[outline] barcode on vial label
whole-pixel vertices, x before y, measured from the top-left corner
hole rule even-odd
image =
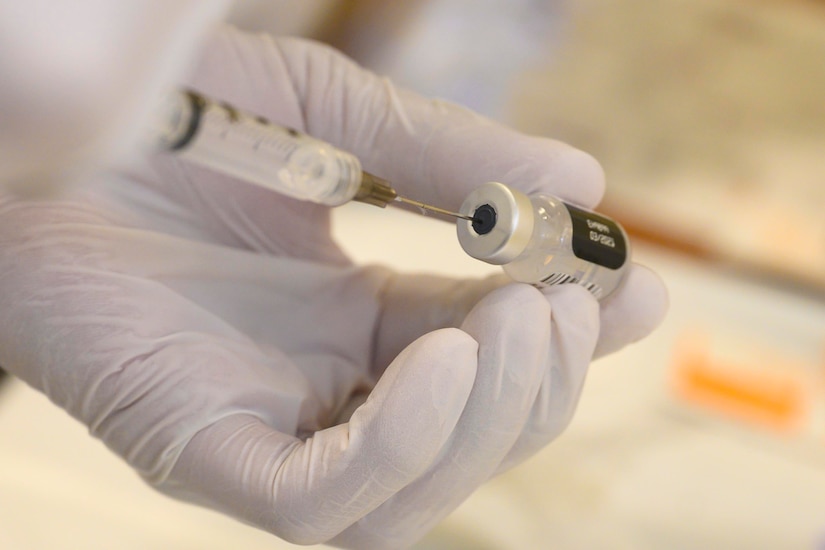
[[[583,283],[577,278],[571,275],[563,273],[553,273],[541,281],[537,286],[551,286],[571,283],[582,286],[597,298],[600,298],[603,293],[602,287],[594,283]]]

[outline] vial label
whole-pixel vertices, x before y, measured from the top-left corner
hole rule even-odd
[[[615,222],[603,216],[566,204],[565,205],[571,217],[573,230],[572,249],[577,258],[611,269],[617,269],[624,265],[627,255],[627,246],[621,230]]]

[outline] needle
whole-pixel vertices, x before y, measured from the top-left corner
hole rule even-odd
[[[396,196],[393,200],[399,202],[432,212],[469,221],[476,221],[475,218],[458,213],[446,210],[438,207],[432,206],[422,202],[400,196]]]

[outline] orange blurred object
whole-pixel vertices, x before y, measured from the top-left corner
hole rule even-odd
[[[769,353],[760,353],[752,347],[748,356],[736,360],[720,357],[713,352],[708,336],[694,332],[683,337],[675,349],[671,381],[673,389],[679,397],[689,402],[727,417],[789,435],[803,430],[809,421],[811,410],[811,397],[803,370],[791,362]]]

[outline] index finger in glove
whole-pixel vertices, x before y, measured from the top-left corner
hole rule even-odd
[[[542,293],[551,305],[551,347],[547,358],[543,379],[529,418],[521,435],[498,469],[500,473],[520,463],[556,438],[567,426],[571,420],[580,396],[591,359],[600,331],[599,307],[595,299],[584,288],[577,285],[567,284],[543,289]]]
[[[477,373],[472,392],[450,440],[435,464],[418,479],[333,541],[337,544],[360,548],[398,548],[407,546],[423,535],[456,507],[493,474],[522,432],[539,389],[551,343],[550,306],[538,291],[526,285],[511,285],[494,291],[480,302],[461,327],[479,343]]]

